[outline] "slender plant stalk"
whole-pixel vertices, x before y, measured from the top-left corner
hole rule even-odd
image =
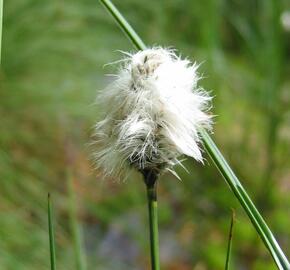
[[[50,254],[50,258],[51,270],[55,270],[56,269],[55,248],[54,232],[53,225],[53,216],[51,203],[50,194],[48,194],[48,218],[49,232],[49,236]]]
[[[160,268],[159,263],[159,249],[158,228],[158,207],[156,193],[156,185],[152,188],[151,188],[147,186],[148,206],[149,212],[150,234],[150,239],[151,259],[151,263],[152,269],[157,270],[161,269]]]
[[[211,138],[205,130],[201,128],[200,133],[202,134],[203,140],[204,145],[207,152],[222,175],[235,195],[247,214],[259,235],[268,249],[274,260],[279,269],[288,270],[290,269],[290,265],[287,259],[266,223],[258,211],[241,184],[237,177],[232,170]]]
[[[235,212],[233,209],[232,212],[231,220],[229,233],[228,240],[227,253],[225,266],[225,270],[229,270],[230,259],[232,246],[232,242],[233,230],[235,218]]]
[[[238,179],[226,161],[209,135],[204,129],[200,129],[200,134],[202,138],[206,151],[213,161],[228,184],[234,194],[244,209],[261,238],[268,249],[278,268],[282,270],[290,270],[290,265],[286,257],[270,230],[246,192]],[[142,50],[147,48],[141,39],[110,0],[100,0],[116,20],[121,29],[125,32],[136,48]]]
[[[158,214],[157,191],[157,176],[154,172],[150,171],[149,172],[145,172],[143,173],[144,177],[144,181],[146,185],[147,191],[148,206],[149,214],[149,218],[150,238],[150,242],[151,262],[151,269],[154,270],[159,270],[160,268],[159,255],[159,248],[158,225]]]
[[[69,209],[70,225],[73,238],[76,264],[76,269],[79,270],[85,270],[86,268],[86,263],[85,256],[83,251],[82,242],[82,237],[81,230],[78,224],[77,217],[76,201],[75,194],[73,188],[73,181],[72,176],[70,171],[68,169],[67,176],[68,185],[69,205]]]
[[[3,0],[0,0],[0,65],[1,63],[1,52],[2,50],[1,51],[2,47],[2,33],[3,17]]]
[[[135,47],[141,50],[147,49],[146,48],[146,46],[142,40],[139,36],[127,21],[123,16],[118,10],[112,2],[108,0],[100,0],[101,2],[109,12],[114,18],[116,20],[122,31],[124,31]]]

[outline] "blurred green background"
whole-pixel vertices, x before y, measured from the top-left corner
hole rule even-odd
[[[38,1],[34,0],[4,1],[4,23],[0,97],[0,270],[49,269],[49,256],[47,214],[47,193],[51,192],[54,206],[57,253],[57,269],[77,269],[76,243],[80,240],[87,269],[149,269],[149,249],[145,187],[137,174],[124,183],[96,178],[89,157],[89,143],[93,125],[98,118],[98,109],[94,104],[96,91],[103,88],[110,80],[104,74],[114,72],[114,68],[103,65],[121,58],[117,50],[133,51],[133,47],[98,1],[88,0],[79,1],[65,0]],[[279,0],[209,0],[197,1],[181,0],[153,1],[115,0],[116,5],[148,45],[173,46],[184,56],[201,63],[200,71],[204,78],[200,83],[215,96],[213,111],[216,115],[214,133],[215,140],[257,205],[285,252],[290,257],[290,75],[290,2]],[[160,238],[162,269],[177,270],[224,269],[231,208],[235,209],[237,218],[234,233],[231,269],[276,269],[270,256],[241,208],[208,157],[204,167],[189,159],[185,162],[190,174],[177,167],[182,183],[170,175],[164,175],[159,183]]]

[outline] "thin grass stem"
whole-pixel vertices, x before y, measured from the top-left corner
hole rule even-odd
[[[0,65],[1,63],[1,59],[2,43],[2,36],[3,20],[3,0],[0,0]]]
[[[128,37],[133,43],[136,47],[142,50],[143,50],[147,47],[146,46],[143,42],[139,36],[134,30],[131,26],[123,16],[118,10],[112,2],[107,0],[101,0],[101,2],[105,7],[118,23],[118,24],[123,32],[124,31],[125,33]]]
[[[208,154],[211,158],[230,187],[232,191],[247,214],[251,221],[270,253],[278,268],[282,270],[290,270],[290,265],[286,257],[266,223],[258,211],[240,182],[209,135],[203,128],[199,130],[203,143]],[[100,0],[115,19],[120,27],[127,35],[136,48],[143,51],[146,47],[141,39],[111,1],[107,0]]]
[[[53,217],[50,194],[48,194],[48,217],[49,233],[49,237],[50,255],[50,260],[51,270],[55,270],[56,268],[55,243],[54,235],[53,222]]]
[[[233,230],[235,218],[235,212],[232,208],[232,213],[231,218],[230,227],[228,239],[227,253],[226,257],[225,270],[229,270],[230,261],[232,246]]]
[[[205,130],[201,129],[200,132],[202,134],[203,140],[204,145],[207,152],[220,172],[224,178],[241,205],[244,209],[261,238],[265,245],[268,249],[274,260],[279,269],[284,270],[290,270],[290,265],[285,255],[276,240],[269,228],[245,190],[244,189],[239,180],[232,170],[211,138]]]
[[[158,223],[158,214],[157,191],[157,176],[154,172],[150,171],[149,172],[145,172],[143,173],[144,177],[144,181],[146,185],[147,193],[148,204],[149,218],[149,223],[150,241],[151,263],[151,269],[154,270],[159,270],[160,268],[159,255],[159,246]]]
[[[79,226],[77,218],[77,214],[76,203],[75,193],[73,189],[73,181],[71,172],[68,170],[67,174],[69,202],[69,214],[70,226],[73,238],[75,256],[76,264],[76,269],[79,270],[85,270],[86,268],[86,262],[82,244],[82,236],[81,229]]]

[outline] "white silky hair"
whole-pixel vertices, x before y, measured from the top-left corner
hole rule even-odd
[[[177,56],[173,50],[158,47],[144,50],[133,54],[125,53],[126,57],[121,62],[121,67],[114,81],[105,88],[98,96],[98,102],[104,112],[104,118],[96,124],[93,139],[94,148],[93,155],[97,169],[102,169],[108,175],[118,178],[127,174],[129,168],[134,168],[142,172],[143,170],[172,171],[172,167],[176,164],[180,164],[179,157],[184,154],[202,162],[202,156],[200,147],[199,128],[211,129],[211,117],[208,113],[210,106],[211,97],[201,88],[196,85],[199,79],[196,64]]]

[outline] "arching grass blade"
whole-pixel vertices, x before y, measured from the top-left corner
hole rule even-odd
[[[138,49],[142,50],[146,48],[146,46],[143,42],[139,36],[134,30],[131,26],[123,16],[118,10],[112,2],[107,0],[101,0],[101,1],[106,8],[115,19],[120,27],[126,34],[133,43]]]
[[[282,270],[290,270],[290,265],[286,257],[266,223],[256,208],[254,204],[238,179],[209,135],[203,128],[199,130],[205,148],[208,154],[211,158],[228,184],[231,190],[247,214],[259,235],[268,249],[278,268]],[[118,24],[127,35],[137,49],[142,50],[146,48],[145,44],[110,0],[100,0],[103,4],[116,20]]]

